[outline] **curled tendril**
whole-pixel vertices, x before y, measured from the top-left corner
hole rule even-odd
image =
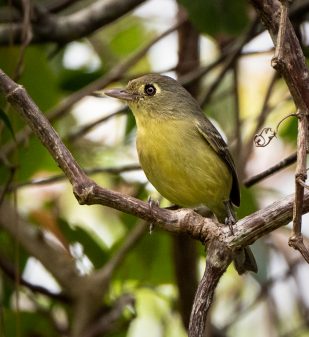
[[[279,122],[277,125],[276,130],[273,129],[269,127],[265,128],[262,129],[262,131],[254,136],[254,143],[256,147],[264,147],[268,145],[274,137],[276,137],[279,128],[282,122],[286,120],[287,118],[292,117],[297,117],[297,114],[293,113],[286,116],[281,120]]]
[[[254,139],[254,143],[256,147],[263,147],[267,146],[276,135],[276,131],[271,128],[263,128],[261,132],[260,133],[255,135]]]

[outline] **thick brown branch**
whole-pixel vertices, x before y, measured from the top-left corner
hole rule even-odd
[[[189,337],[199,337],[204,335],[206,324],[207,313],[212,303],[215,290],[218,283],[221,277],[227,268],[231,261],[231,255],[226,247],[217,241],[212,241],[208,247],[206,267],[203,277],[199,284],[191,314],[189,329]]]
[[[298,127],[297,150],[297,163],[295,175],[295,201],[293,211],[293,236],[297,236],[301,235],[301,226],[302,210],[304,190],[304,186],[299,182],[305,182],[307,177],[306,160],[307,155],[306,151],[306,147],[308,134],[308,130],[307,117],[301,110],[298,114],[299,118]]]
[[[98,0],[90,5],[84,7],[75,13],[61,16],[42,14],[32,25],[33,37],[31,42],[38,43],[55,42],[63,44],[80,38],[88,35],[100,28],[114,21],[123,15],[127,13],[146,0]],[[4,24],[0,26],[0,45],[6,45],[13,42],[16,43],[21,43],[23,30],[22,24],[18,23],[12,24]]]
[[[284,30],[284,41],[282,42],[279,56],[274,64],[277,71],[279,71],[284,78],[288,86],[295,103],[298,108],[303,111],[307,111],[309,107],[309,96],[308,92],[309,82],[309,74],[305,59],[301,47],[289,18],[286,18],[286,26]],[[268,30],[275,45],[277,45],[277,39],[280,25],[281,11],[281,6],[279,0],[251,0],[251,2],[260,16],[261,19],[265,26]],[[281,58],[283,54],[285,58]]]
[[[301,230],[302,224],[302,213],[304,194],[305,186],[304,188],[304,183],[307,177],[307,170],[306,166],[307,158],[307,151],[308,128],[308,123],[307,116],[303,111],[299,111],[298,115],[299,119],[298,124],[297,152],[297,163],[295,175],[295,198],[293,210],[293,231],[292,235],[289,240],[289,245],[300,252],[307,262],[309,263],[309,253],[305,246],[303,242]]]
[[[309,96],[308,92],[309,82],[309,72],[306,64],[306,60],[302,51],[301,46],[291,23],[287,15],[287,8],[288,4],[287,0],[281,0],[280,2],[276,0],[251,0],[256,9],[259,13],[263,22],[270,33],[276,48],[274,57],[272,61],[273,67],[284,77],[299,112],[299,124],[297,148],[297,163],[295,183],[295,199],[293,211],[293,233],[289,243],[295,248],[299,250],[307,260],[309,255],[302,241],[301,234],[301,228],[302,212],[304,196],[304,187],[300,182],[306,181],[306,165],[307,127],[307,122],[309,107]]]

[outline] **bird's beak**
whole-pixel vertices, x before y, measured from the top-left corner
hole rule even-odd
[[[116,89],[105,90],[104,93],[105,95],[116,98],[126,101],[132,101],[139,97],[138,96],[138,95],[133,93],[129,93],[127,90],[123,89],[118,89],[114,88]]]

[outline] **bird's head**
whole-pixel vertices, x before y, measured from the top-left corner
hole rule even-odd
[[[149,74],[130,81],[125,89],[117,89],[105,90],[104,93],[109,96],[123,100],[127,103],[136,117],[146,114],[153,117],[171,117],[176,118],[200,111],[197,101],[180,85],[180,83],[170,77],[156,74]]]

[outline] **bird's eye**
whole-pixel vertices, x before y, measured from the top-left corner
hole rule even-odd
[[[144,90],[145,93],[149,96],[154,96],[156,92],[156,87],[155,89],[154,85],[150,84],[146,84]]]

